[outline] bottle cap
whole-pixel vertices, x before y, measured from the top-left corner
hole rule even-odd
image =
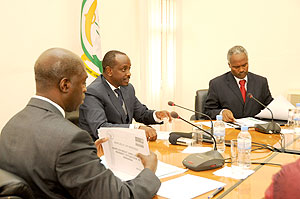
[[[241,129],[243,131],[247,131],[248,130],[248,126],[242,126]]]
[[[217,115],[216,118],[218,120],[222,120],[222,115]],[[299,104],[300,104],[300,103],[299,102]]]

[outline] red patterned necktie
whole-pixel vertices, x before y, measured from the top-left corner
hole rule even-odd
[[[245,103],[246,95],[246,91],[245,86],[246,80],[240,80],[239,82],[240,86],[240,90],[244,101]]]

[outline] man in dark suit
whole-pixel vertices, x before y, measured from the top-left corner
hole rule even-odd
[[[246,49],[241,46],[233,46],[227,53],[228,64],[232,72],[228,72],[211,80],[209,84],[208,96],[207,97],[204,108],[204,112],[214,119],[217,114],[222,114],[224,122],[233,122],[237,118],[252,117],[259,113],[264,107],[259,104],[255,101],[247,96],[247,93],[251,93],[256,98],[267,106],[273,99],[270,92],[267,80],[266,78],[252,73],[248,72],[248,55]]]
[[[103,74],[101,75],[93,82],[88,86],[85,99],[79,110],[79,126],[90,133],[94,140],[98,138],[98,129],[101,127],[112,127],[135,128],[144,129],[148,140],[154,141],[157,137],[155,129],[150,127],[132,123],[133,117],[136,122],[142,123],[146,125],[161,123],[161,120],[167,116],[171,122],[170,112],[164,111],[158,111],[150,110],[137,99],[134,88],[129,82],[130,76],[131,63],[130,60],[126,54],[122,52],[113,50],[106,53],[102,62],[103,70]]]
[[[157,156],[152,152],[147,156],[138,153],[138,156],[145,167],[137,177],[127,182],[123,182],[113,174],[111,170],[105,168],[98,157],[95,145],[89,134],[64,118],[65,111],[75,111],[83,101],[86,90],[85,82],[87,77],[83,61],[78,56],[69,51],[62,49],[56,48],[45,51],[37,60],[34,68],[36,84],[36,96],[32,97],[26,107],[18,113],[5,125],[0,136],[0,168],[11,172],[21,177],[27,181],[31,187],[34,193],[36,198],[56,198],[58,199],[67,198],[152,198],[156,193],[160,186],[160,181],[155,175],[157,164]]]

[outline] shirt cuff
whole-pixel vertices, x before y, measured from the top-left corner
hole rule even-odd
[[[219,114],[219,115],[223,115],[222,114],[225,109],[222,109]]]
[[[131,129],[140,129],[138,128],[142,125],[138,124],[130,124],[129,127]]]
[[[154,111],[153,113],[153,117],[156,123],[160,123],[164,120],[161,120],[156,117],[156,112],[158,111]]]

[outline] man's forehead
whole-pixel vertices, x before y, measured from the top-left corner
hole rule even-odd
[[[126,55],[118,54],[115,59],[116,61],[116,65],[123,66],[130,66],[131,64],[131,62],[128,56]]]

